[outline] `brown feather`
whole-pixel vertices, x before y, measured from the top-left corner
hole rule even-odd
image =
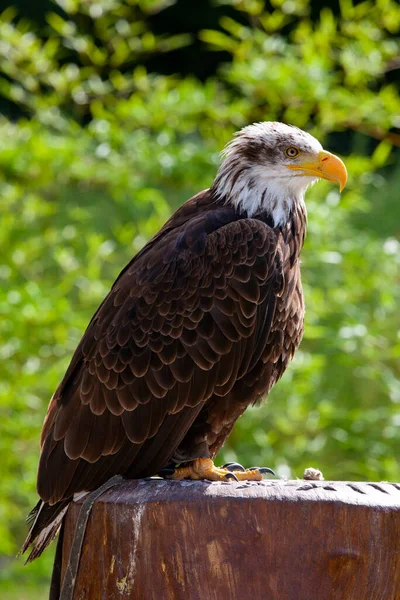
[[[132,372],[135,377],[143,377],[147,373],[150,363],[152,354],[149,348],[146,348],[145,351],[138,355],[133,357],[132,358],[129,364],[130,368]]]
[[[138,402],[132,393],[130,386],[125,385],[120,387],[115,390],[116,399],[116,403],[118,403],[121,408],[121,410],[115,406],[112,412],[116,416],[120,414],[125,410],[130,411],[134,410],[137,406]]]
[[[76,459],[82,456],[87,444],[93,423],[95,419],[95,415],[91,411],[89,405],[81,405],[75,415],[70,426],[67,431],[64,440],[64,447],[66,455],[72,460]]]
[[[118,416],[123,412],[124,408],[120,402],[121,388],[117,388],[116,390],[109,390],[104,386],[99,386],[98,393],[104,396],[105,403],[108,409],[113,415]]]

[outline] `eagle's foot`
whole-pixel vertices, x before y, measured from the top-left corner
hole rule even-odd
[[[167,479],[178,480],[188,479],[195,480],[226,481],[230,479],[237,481],[261,481],[263,473],[267,472],[275,474],[271,469],[254,467],[250,469],[246,469],[237,463],[229,463],[223,467],[216,467],[211,458],[199,458],[190,463],[188,466],[180,467],[174,470],[173,473],[162,473]]]

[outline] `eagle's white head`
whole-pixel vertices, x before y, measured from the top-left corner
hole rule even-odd
[[[341,191],[347,182],[347,173],[343,162],[336,156],[324,150],[317,139],[296,127],[277,122],[263,122],[250,125],[239,131],[223,152],[223,159],[212,188],[216,197],[235,206],[239,210],[246,211],[250,217],[260,211],[271,213],[275,226],[284,225],[294,204],[303,203],[306,189],[320,177],[339,183]]]

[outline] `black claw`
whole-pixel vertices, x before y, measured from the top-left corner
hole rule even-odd
[[[246,470],[243,466],[238,463],[234,462],[230,462],[223,465],[223,467],[231,472],[236,471],[244,471]]]
[[[159,476],[166,476],[173,475],[175,471],[175,469],[173,468],[165,468],[161,470],[158,473]]]
[[[259,472],[263,474],[265,473],[269,473],[275,476],[276,476],[276,473],[270,468],[264,467],[259,469]]]
[[[223,477],[226,479],[230,479],[234,480],[238,482],[238,479],[233,472],[229,472]]]
[[[261,474],[268,473],[269,473],[275,476],[276,474],[271,468],[263,467],[252,467],[248,469],[251,470],[256,470],[260,472]]]

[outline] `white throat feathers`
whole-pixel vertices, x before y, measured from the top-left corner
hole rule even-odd
[[[285,156],[285,149],[293,146],[310,155],[317,155],[322,149],[321,144],[312,136],[295,127],[275,122],[267,122],[250,125],[241,130],[223,151],[223,160],[212,187],[215,196],[226,203],[232,204],[237,210],[246,211],[249,217],[261,211],[271,215],[275,226],[285,225],[294,205],[304,205],[304,196],[308,187],[316,181],[317,177],[300,175],[298,171],[291,171],[286,166],[290,159]]]

